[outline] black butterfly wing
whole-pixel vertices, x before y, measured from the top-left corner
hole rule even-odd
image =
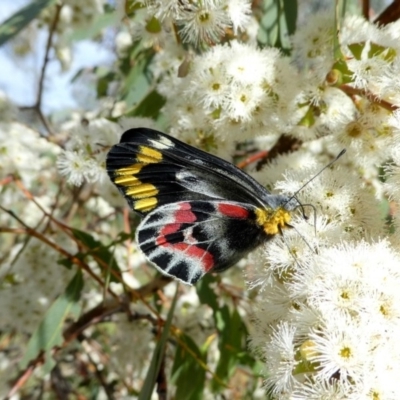
[[[219,201],[183,201],[164,205],[149,213],[142,221],[137,230],[137,241],[141,249],[147,257],[162,273],[176,278],[187,284],[193,284],[209,271],[221,272],[234,264],[268,237],[256,222],[255,207],[242,203],[218,200]]]
[[[137,230],[137,242],[147,257],[164,274],[175,277],[186,283],[192,284],[209,271],[219,272],[228,268],[261,243],[281,231],[290,222],[290,211],[297,205],[287,196],[272,195],[250,176],[226,161],[195,148],[165,134],[151,129],[140,128],[130,130],[124,133],[119,144],[112,147],[106,161],[108,174],[133,209],[144,216]]]
[[[230,163],[186,144],[163,133],[151,129],[140,128],[128,130],[122,135],[120,143],[112,147],[107,156],[106,167],[111,179],[125,197],[133,210],[144,215],[162,205],[182,201],[226,199],[263,207],[270,202],[273,197],[267,190],[251,177]]]

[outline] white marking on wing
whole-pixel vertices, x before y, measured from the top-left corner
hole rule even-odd
[[[159,136],[158,139],[158,141],[150,139],[149,142],[151,145],[152,146],[157,149],[162,150],[174,147],[174,146],[173,142],[166,138],[167,137]]]

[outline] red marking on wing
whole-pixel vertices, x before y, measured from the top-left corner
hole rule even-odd
[[[173,214],[172,218],[173,222],[172,223],[168,223],[160,230],[159,235],[156,240],[156,245],[161,245],[167,242],[165,238],[166,235],[178,232],[182,224],[187,223],[194,223],[197,219],[196,215],[191,211],[191,207],[190,203],[183,202],[178,204],[179,208]]]
[[[160,234],[161,235],[166,235],[177,232],[181,226],[181,224],[179,223],[171,223],[166,225],[161,229]]]
[[[196,215],[192,212],[190,203],[186,202],[176,204],[180,207],[172,215],[172,222],[165,225],[160,231],[158,236],[155,241],[157,245],[176,251],[184,253],[189,258],[193,258],[197,259],[201,262],[203,270],[207,272],[213,268],[214,264],[214,259],[211,253],[201,248],[194,245],[194,243],[197,243],[196,239],[190,234],[185,239],[194,242],[192,243],[186,243],[182,242],[173,244],[168,242],[165,236],[177,232],[181,228],[182,224],[189,224],[194,223],[197,219]],[[246,211],[239,207],[235,207],[244,211]],[[232,211],[231,207],[228,211]],[[236,210],[236,216],[238,213]]]
[[[197,219],[196,215],[191,211],[191,207],[190,203],[186,202],[183,202],[179,204],[179,208],[174,214],[174,221],[178,223],[192,223],[196,221]]]
[[[161,246],[167,244],[168,244],[167,240],[164,235],[159,235],[156,239],[155,241],[157,245]]]
[[[196,246],[184,243],[178,243],[171,246],[176,250],[184,252],[188,257],[199,258],[203,266],[204,271],[207,272],[214,266],[214,260],[212,254],[201,248]]]
[[[245,219],[249,217],[249,211],[241,206],[224,203],[219,203],[218,206],[218,211],[222,214],[229,217],[234,218]]]
[[[205,272],[211,270],[214,265],[214,259],[212,254],[205,250],[199,247],[195,246],[191,244],[183,243],[179,243],[171,244],[166,241],[164,237],[160,238],[160,236],[157,240],[157,244],[166,248],[176,251],[182,252],[190,258],[190,257],[198,259],[202,263],[202,267]]]

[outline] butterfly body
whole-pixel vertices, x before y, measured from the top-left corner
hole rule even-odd
[[[294,199],[287,196],[273,195],[247,174],[226,161],[195,148],[165,134],[151,129],[139,128],[129,130],[123,134],[120,143],[112,147],[107,157],[107,170],[110,178],[127,200],[132,209],[142,215],[143,219],[137,229],[136,238],[139,246],[146,256],[161,272],[192,285],[206,273],[211,271],[220,272],[233,265],[249,252],[278,233],[289,225],[291,212],[298,204]]]

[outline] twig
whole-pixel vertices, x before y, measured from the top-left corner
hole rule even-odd
[[[386,25],[399,19],[400,17],[400,0],[394,0],[374,21],[375,24],[380,25]]]
[[[35,104],[32,108],[36,111],[43,125],[49,134],[54,134],[48,122],[41,109],[42,104],[42,100],[44,85],[45,76],[48,63],[50,59],[49,55],[52,44],[54,33],[56,29],[59,20],[60,14],[63,4],[57,4],[55,10],[55,15],[51,25],[49,29],[49,34],[47,40],[44,59],[43,62],[39,79],[38,87],[38,91]]]
[[[98,257],[95,253],[90,250],[93,250],[89,248],[85,244],[74,235],[71,227],[56,219],[53,215],[48,213],[36,200],[34,196],[23,184],[21,180],[15,178],[15,182],[17,186],[30,201],[32,201],[49,220],[53,222],[59,227],[74,241],[78,244],[77,245],[85,249],[86,252],[90,254],[103,269],[103,271],[109,271],[118,281],[122,282],[122,279],[119,273],[113,269],[110,269],[110,267],[105,261]],[[103,286],[105,290],[108,289],[108,284]]]
[[[301,141],[298,139],[288,135],[282,134],[281,136],[274,146],[270,149],[268,153],[269,153],[267,157],[265,157],[258,162],[256,168],[257,171],[261,170],[263,166],[271,160],[275,158],[279,155],[293,152],[301,145]]]
[[[86,354],[90,362],[94,368],[95,374],[97,378],[104,390],[106,396],[108,400],[113,400],[116,398],[115,397],[111,388],[111,385],[107,383],[103,373],[99,368],[97,363],[95,361],[91,355],[89,351],[87,351]],[[88,341],[87,337],[86,340]]]
[[[28,366],[19,376],[15,381],[15,382],[4,399],[4,400],[8,400],[12,398],[27,381],[33,373],[37,366],[38,366],[44,363],[44,356],[42,351],[35,359],[30,362]]]
[[[51,371],[50,377],[51,386],[58,400],[69,400],[72,391],[70,383],[66,380],[62,373],[58,364],[57,363]]]
[[[47,40],[45,54],[43,63],[39,80],[38,92],[35,105],[39,110],[42,103],[42,98],[44,82],[47,65],[50,59],[49,55],[52,43],[53,36],[57,25],[59,20],[60,13],[63,5],[61,4],[56,4],[55,16],[49,30],[49,35]]]
[[[378,105],[388,110],[389,111],[394,111],[398,109],[399,109],[399,107],[388,102],[384,100],[377,98],[377,96],[370,92],[366,90],[354,88],[354,87],[347,85],[340,85],[339,88],[345,93],[350,96],[354,95],[358,95],[364,97],[366,97],[370,102]]]
[[[66,251],[65,249],[53,242],[48,239],[40,233],[29,227],[21,229],[22,228],[17,229],[4,227],[0,227],[0,233],[26,234],[35,237],[49,246],[64,256],[72,263],[78,265],[82,269],[88,273],[102,288],[105,284],[100,277],[99,277],[91,271],[90,267],[80,259]],[[0,210],[1,209],[16,219],[21,223],[24,223],[19,220],[11,210],[8,210],[0,206]],[[119,298],[108,286],[107,288],[108,292],[114,297]]]
[[[105,318],[119,312],[126,310],[126,298],[118,297],[120,298],[111,298],[90,310],[84,314],[75,322],[70,325],[63,333],[64,341],[61,347],[54,350],[54,354],[66,347],[69,343],[77,338],[82,334],[84,330],[90,326],[100,322]],[[16,394],[29,378],[37,367],[44,363],[43,353],[40,353],[35,359],[30,362],[26,369],[21,372],[9,392],[5,400],[9,400],[12,396]],[[160,276],[155,278],[152,282],[134,291],[134,295],[131,293],[132,298],[142,298],[152,294],[170,282],[171,278]],[[134,314],[131,319],[143,319],[147,320],[155,325],[160,322],[160,315],[156,320],[149,315],[141,314]],[[156,316],[158,314],[155,310]]]
[[[369,16],[370,4],[369,0],[362,0],[362,13],[364,17],[368,22],[369,20]]]
[[[245,168],[246,167],[253,162],[261,160],[269,156],[269,151],[263,150],[262,150],[248,157],[244,160],[236,164],[237,167],[241,169]]]
[[[123,302],[119,298],[118,302],[116,299],[109,299],[109,300],[100,304],[87,312],[81,316],[78,320],[74,322],[65,330],[63,334],[64,340],[63,347],[69,343],[74,340],[86,329],[90,326],[100,322],[108,316],[115,314],[124,310]]]

